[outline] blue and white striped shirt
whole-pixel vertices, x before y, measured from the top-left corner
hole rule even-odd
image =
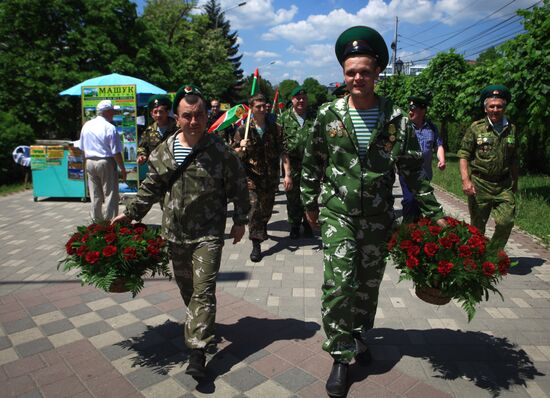
[[[174,148],[173,146],[175,159],[178,166],[182,164],[190,153],[191,153],[192,149],[191,147],[185,147],[180,143],[179,139],[175,139],[174,142]]]
[[[362,161],[366,154],[373,131],[377,124],[379,110],[378,106],[366,110],[362,110],[350,108],[349,112],[355,131],[359,146],[359,154]]]

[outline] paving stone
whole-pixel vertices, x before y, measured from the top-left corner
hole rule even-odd
[[[96,312],[102,319],[106,319],[114,317],[119,315],[126,314],[126,310],[120,306],[119,305],[116,305],[104,308],[103,308],[96,311]]]
[[[72,317],[84,314],[89,312],[92,310],[85,304],[77,304],[61,309],[61,311],[68,317]]]
[[[73,324],[68,320],[67,319],[64,319],[56,321],[50,323],[44,324],[40,327],[46,336],[48,336],[66,331],[74,328]]]
[[[137,370],[126,375],[126,377],[131,384],[135,386],[138,390],[142,390],[161,382],[167,379],[169,376],[157,373],[152,369],[146,368],[142,368]]]
[[[275,377],[272,379],[290,391],[295,392],[316,381],[317,379],[308,373],[298,368],[292,368]]]
[[[160,292],[155,294],[147,295],[145,298],[149,303],[154,304],[158,304],[167,301],[171,300],[172,298],[171,296],[164,292]]]
[[[32,307],[27,309],[27,310],[33,317],[39,315],[40,315],[58,310],[57,309],[57,307],[50,303],[45,303]]]
[[[35,340],[15,346],[16,350],[21,357],[27,357],[42,352],[53,349],[54,348],[51,342],[46,338],[41,338],[36,340]]]
[[[84,336],[89,338],[113,330],[113,328],[105,321],[101,320],[93,323],[87,324],[78,328],[78,331]]]
[[[245,392],[251,389],[267,380],[265,376],[262,375],[250,367],[243,367],[232,372],[226,375],[225,379],[228,383],[239,391]]]
[[[25,318],[17,320],[3,323],[2,326],[7,334],[11,334],[32,328],[36,327],[36,325],[33,321],[32,318]]]
[[[142,320],[154,317],[155,316],[163,314],[160,310],[152,306],[142,308],[138,310],[134,311],[131,313],[139,319]]]

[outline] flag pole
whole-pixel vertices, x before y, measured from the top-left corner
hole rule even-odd
[[[271,113],[275,113],[275,108],[278,107],[278,102],[279,90],[277,86],[274,96],[274,99],[271,111]]]
[[[251,113],[252,106],[249,106],[248,114],[247,119],[245,130],[244,140],[248,140],[249,129],[250,125]],[[255,93],[257,83],[259,74],[258,68],[255,69],[251,92],[252,97]]]

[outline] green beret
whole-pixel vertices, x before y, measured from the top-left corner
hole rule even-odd
[[[389,58],[388,50],[385,42],[382,36],[375,30],[366,26],[355,26],[344,31],[338,38],[335,45],[335,51],[338,62],[342,65],[349,56],[362,54],[371,56],[375,58],[379,67],[384,70],[388,64]]]
[[[290,97],[293,97],[299,94],[307,94],[306,90],[302,87],[304,86],[298,85],[300,86],[295,87],[292,91],[290,95]]]
[[[424,92],[426,93],[422,93],[414,95],[408,97],[409,105],[415,105],[424,108],[428,107],[431,103],[432,96],[430,92]]]
[[[174,101],[172,105],[172,110],[174,114],[177,114],[177,109],[180,102],[185,96],[190,95],[195,95],[203,98],[201,90],[196,86],[192,84],[183,84],[177,91],[175,95]]]
[[[347,86],[345,82],[341,83],[340,84],[332,93],[333,95],[337,97],[342,96],[348,93]]]
[[[511,99],[511,94],[509,90],[506,86],[502,85],[490,85],[481,90],[480,96],[482,104],[487,98],[500,98],[505,99],[508,104]]]
[[[172,103],[170,99],[167,95],[162,95],[158,94],[160,95],[154,95],[149,98],[147,106],[149,110],[151,110],[159,106],[165,106],[169,109],[172,107]]]

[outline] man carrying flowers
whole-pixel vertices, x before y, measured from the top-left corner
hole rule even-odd
[[[322,287],[322,320],[327,339],[322,346],[335,360],[325,387],[330,396],[342,396],[346,395],[348,366],[354,359],[365,364],[370,358],[364,342],[365,332],[373,327],[378,299],[379,288],[385,268],[385,258],[394,218],[392,189],[395,179],[396,167],[417,199],[423,215],[444,224],[441,205],[436,200],[429,182],[420,178],[422,158],[418,141],[406,116],[388,100],[374,93],[375,82],[388,63],[388,51],[382,36],[374,29],[364,26],[357,26],[344,31],[337,40],[335,48],[337,58],[343,69],[345,81],[350,94],[321,106],[305,147],[301,184],[302,201],[306,210],[306,216],[313,228],[320,220],[324,255],[324,281]]]
[[[233,225],[230,234],[234,243],[239,242],[244,234],[250,205],[245,173],[237,154],[215,135],[205,134],[207,119],[206,104],[199,89],[191,85],[184,85],[177,91],[173,105],[173,111],[176,115],[179,129],[156,148],[149,157],[149,171],[136,196],[127,206],[123,216],[115,217],[114,221],[141,220],[156,201],[164,200],[162,234],[168,242],[176,281],[188,310],[185,325],[185,344],[191,349],[187,373],[198,378],[205,377],[205,351],[208,346],[215,344],[216,280],[221,258],[227,214],[227,202],[234,202]]]

